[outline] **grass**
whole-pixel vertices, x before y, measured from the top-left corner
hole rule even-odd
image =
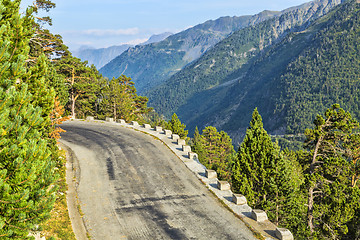
[[[76,240],[72,227],[68,212],[66,196],[67,187],[66,180],[66,159],[64,150],[61,150],[60,155],[61,153],[60,159],[61,163],[59,169],[58,169],[60,177],[57,184],[59,188],[56,196],[57,198],[53,209],[50,214],[51,214],[51,218],[41,225],[40,227],[42,230],[41,234],[47,238],[45,239],[57,239],[72,240]]]

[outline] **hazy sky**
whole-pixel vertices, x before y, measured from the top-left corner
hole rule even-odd
[[[53,26],[51,29],[53,33],[58,33],[62,35],[65,43],[73,50],[74,50],[84,45],[96,48],[105,47],[127,43],[135,44],[147,40],[151,35],[165,32],[167,31],[175,33],[211,19],[213,20],[223,16],[237,16],[255,14],[263,10],[282,10],[286,8],[302,4],[310,0],[208,0],[54,0],[57,6],[47,14],[53,18]],[[32,0],[23,0],[22,4],[27,5],[32,4]]]

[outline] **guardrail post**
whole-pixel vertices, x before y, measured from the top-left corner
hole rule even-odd
[[[217,178],[217,174],[215,170],[212,170],[206,169],[205,172],[206,177],[209,179],[213,179]]]
[[[252,217],[255,221],[260,222],[262,222],[268,220],[268,218],[266,212],[262,210],[258,209],[253,209],[252,212]]]
[[[122,119],[119,119],[115,121],[118,123],[123,124],[127,123],[126,122],[126,121]]]
[[[246,197],[240,194],[233,194],[233,199],[232,199],[235,204],[238,205],[243,205],[247,204],[247,200]]]
[[[292,234],[288,229],[282,228],[276,228],[275,234],[277,238],[278,237],[281,240],[293,240],[294,238]]]
[[[184,139],[178,139],[177,142],[178,145],[185,145],[186,144]]]
[[[171,136],[172,135],[172,131],[170,130],[163,130],[163,133],[167,136]]]
[[[197,154],[193,152],[189,152],[188,155],[189,159],[193,160],[198,158],[198,155]]]
[[[137,121],[133,121],[132,120],[131,125],[136,127],[139,126],[138,122]]]
[[[172,134],[171,138],[172,140],[176,140],[180,139],[179,135],[175,134]]]
[[[222,191],[230,190],[230,184],[226,181],[219,181],[218,179],[217,185],[218,189]]]
[[[160,132],[162,132],[162,127],[160,126],[155,126],[155,131]]]
[[[106,122],[114,122],[114,119],[109,117],[106,117]]]
[[[182,145],[182,151],[187,153],[190,152],[191,152],[191,147],[187,145]]]

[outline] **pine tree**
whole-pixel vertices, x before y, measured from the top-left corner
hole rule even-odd
[[[249,128],[247,129],[245,137],[238,151],[237,159],[233,168],[233,179],[232,177],[233,190],[238,193],[244,194],[247,198],[248,202],[253,206],[258,206],[263,202],[267,202],[268,186],[267,178],[274,167],[274,165],[279,157],[279,151],[274,146],[269,135],[263,127],[262,119],[257,109],[255,109],[253,113]]]
[[[198,127],[195,128],[194,136],[191,142],[191,147],[192,151],[198,154],[198,158],[200,159],[204,159],[205,157],[204,145],[201,137],[202,137],[200,133],[199,132]]]
[[[30,230],[34,230],[36,226],[47,218],[55,200],[55,189],[54,184],[56,177],[54,171],[55,161],[51,159],[52,153],[49,149],[49,143],[43,136],[49,135],[44,128],[48,126],[44,124],[46,115],[42,111],[41,107],[33,104],[47,106],[48,102],[43,101],[39,98],[32,96],[25,81],[28,79],[26,61],[29,57],[29,40],[33,34],[32,25],[31,10],[22,18],[19,13],[19,7],[20,1],[2,1],[0,5],[0,67],[1,71],[0,80],[0,195],[0,239],[26,239]]]
[[[231,176],[231,168],[235,152],[233,147],[231,138],[224,131],[218,132],[215,127],[209,126],[204,129],[202,135],[199,134],[198,129],[195,133],[193,144],[193,150],[198,154],[199,160],[207,169],[211,169],[217,171],[219,179],[226,180],[230,180]]]
[[[115,119],[123,119],[127,121],[131,121],[135,120],[139,121],[143,121],[143,115],[148,113],[151,109],[147,107],[147,103],[148,99],[146,97],[138,96],[134,84],[129,77],[123,75],[118,78],[113,78],[108,84],[104,91],[105,99],[104,103],[106,106],[107,111],[107,115],[111,116]]]
[[[186,129],[185,131],[186,125],[182,123],[181,122],[176,114],[177,113],[174,113],[170,121],[168,121],[167,128],[173,132],[175,134],[179,135],[180,137],[181,138],[186,139],[187,137],[188,132]]]
[[[262,119],[256,108],[253,115],[249,128],[247,130],[246,135],[239,149],[237,157],[233,166],[232,185],[234,192],[245,195],[250,206],[263,209],[267,212],[270,219],[280,226],[289,228],[298,232],[304,233],[304,221],[305,211],[303,197],[300,187],[303,182],[302,169],[291,154],[284,155],[280,153],[280,149],[277,143],[272,143],[271,138],[263,127]]]
[[[350,159],[348,159],[347,152],[344,146],[351,137],[354,130],[359,127],[358,122],[351,117],[350,113],[344,111],[338,104],[335,104],[326,111],[324,116],[318,115],[314,121],[315,128],[305,130],[306,140],[306,147],[310,150],[311,156],[308,160],[306,172],[306,186],[308,194],[308,201],[307,222],[309,230],[314,237],[335,239],[347,234],[348,230],[347,224],[354,218],[355,210],[358,207],[360,199],[355,197],[358,190],[357,186],[353,187],[352,182],[353,171]]]

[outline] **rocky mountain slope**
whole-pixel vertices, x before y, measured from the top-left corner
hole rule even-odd
[[[354,0],[339,6],[326,16],[319,18],[342,1],[329,1],[310,2],[305,9],[295,9],[275,18],[245,29],[239,30],[218,44],[199,59],[171,78],[165,83],[159,87],[149,91],[151,104],[156,110],[169,116],[174,110],[192,131],[196,125],[201,128],[208,125],[212,125],[228,132],[237,140],[241,139],[250,120],[253,109],[257,106],[263,117],[265,127],[272,133],[294,133],[301,132],[306,127],[310,125],[315,115],[336,102],[340,103],[357,115],[357,105],[348,102],[355,103],[357,98],[356,92],[359,76],[355,74],[359,65],[356,51],[359,33],[356,29],[356,22],[345,22],[349,18],[359,19],[354,12],[345,10],[349,6],[354,6]],[[353,36],[345,42],[350,45],[344,45],[344,40],[329,41],[337,36]],[[342,55],[341,60],[336,62],[332,54]],[[342,74],[346,73],[345,80],[338,81]],[[311,68],[312,72],[309,76],[305,74]],[[347,51],[348,47],[353,50],[351,54]],[[306,64],[301,63],[306,55]],[[322,59],[318,66],[313,64]],[[326,42],[329,49],[323,48]],[[328,29],[333,29],[334,33],[330,33]]]
[[[97,69],[99,69],[111,61],[111,60],[120,55],[125,51],[131,47],[133,47],[133,45],[128,44],[124,44],[122,45],[117,46],[113,46],[106,48],[95,49],[87,48],[81,49],[79,50],[74,52],[74,56],[78,57],[79,58],[83,61],[87,60],[90,65],[93,64],[95,65]],[[169,32],[164,32],[166,33],[152,35],[147,41],[138,45],[145,45],[158,42],[163,40],[167,38],[169,36],[173,34]]]
[[[281,12],[264,11],[253,16],[229,17],[223,17],[216,20],[211,20],[171,36],[163,41],[143,46],[137,46],[129,49],[99,70],[107,78],[117,77],[123,74],[129,77],[134,81],[139,92],[142,92],[167,80],[170,76],[179,71],[187,64],[198,58],[210,48],[234,31],[257,23],[281,14]]]

